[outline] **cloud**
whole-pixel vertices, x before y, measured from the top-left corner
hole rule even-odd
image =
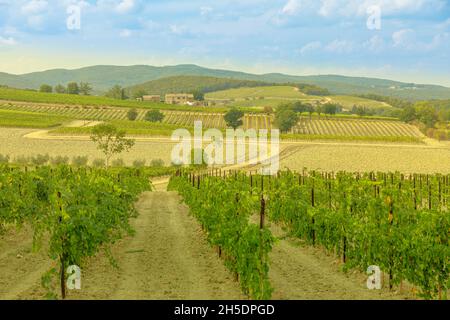
[[[116,7],[116,11],[120,13],[126,13],[133,9],[135,5],[135,1],[133,0],[122,0]]]
[[[381,52],[383,49],[385,45],[385,41],[384,40],[381,36],[377,35],[376,35],[372,37],[372,38],[365,42],[363,46],[373,52]]]
[[[213,8],[212,8],[208,6],[204,6],[200,7],[200,14],[203,16],[205,16],[209,14],[213,11]]]
[[[316,50],[321,48],[322,46],[321,42],[319,41],[313,41],[315,42],[311,42],[303,46],[299,51],[301,55],[304,55],[308,53]]]
[[[392,34],[392,38],[394,47],[401,48],[410,48],[412,47],[414,42],[415,42],[415,34],[414,30],[410,29],[403,29],[398,31],[397,31]]]
[[[0,45],[4,45],[11,46],[18,44],[17,43],[15,39],[11,37],[5,38],[1,36],[0,37]]]
[[[379,6],[383,15],[395,15],[399,14],[404,15],[417,13],[422,14],[426,12],[440,12],[446,7],[446,0],[321,0],[319,8],[317,12],[320,16],[326,17],[345,16],[343,17],[360,16],[366,16],[368,7]]]
[[[131,36],[132,34],[131,30],[127,29],[123,29],[125,30],[121,30],[119,34],[120,37],[123,38],[127,38]]]
[[[340,40],[336,39],[327,45],[325,49],[330,52],[334,53],[338,53],[340,54],[345,53],[349,53],[353,51],[353,47],[354,47],[353,43],[345,40]]]
[[[299,0],[288,0],[288,1],[285,5],[281,11],[282,14],[293,15],[297,14],[299,13],[302,6],[301,5],[301,1]]]
[[[170,31],[175,34],[180,35],[181,35],[187,31],[187,28],[185,26],[175,25],[177,24],[173,24],[169,26]]]
[[[22,13],[29,15],[36,14],[41,12],[48,8],[48,2],[44,0],[32,0],[23,5],[21,8]]]

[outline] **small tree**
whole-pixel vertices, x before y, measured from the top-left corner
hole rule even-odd
[[[135,121],[137,119],[138,115],[138,113],[136,109],[130,109],[127,114],[127,116],[128,120],[133,121]]]
[[[120,131],[112,125],[108,124],[101,124],[94,127],[92,131],[91,138],[93,142],[97,143],[97,148],[102,151],[105,156],[105,161],[106,167],[109,167],[110,160],[114,155],[122,153],[124,151],[128,152],[135,144],[134,140],[125,138],[125,131]]]
[[[51,86],[47,84],[44,84],[40,86],[40,92],[51,93],[53,92],[53,90],[52,86]]]
[[[324,105],[323,109],[325,114],[334,115],[336,114],[338,110],[338,106],[336,104],[328,103]]]
[[[225,114],[224,118],[226,123],[228,127],[231,127],[236,130],[239,127],[243,125],[242,117],[243,118],[244,117],[244,113],[242,111],[235,108],[233,108]]]
[[[298,123],[298,114],[292,110],[286,109],[278,109],[276,113],[275,118],[275,122],[282,133],[283,132],[287,132]]]
[[[124,100],[128,97],[126,97],[125,90],[119,85],[115,85],[114,87],[109,90],[106,94],[107,97],[115,99]]]
[[[67,85],[67,93],[70,94],[78,95],[80,93],[80,89],[78,83],[74,82],[72,82]]]
[[[90,95],[93,89],[91,85],[89,83],[81,82],[79,85],[79,90],[80,94],[85,95]]]
[[[145,117],[146,122],[147,121],[154,122],[162,122],[165,116],[164,115],[161,111],[157,110],[151,110],[153,111],[148,111]]]
[[[196,101],[204,101],[204,93],[202,91],[198,90],[193,90],[195,91],[192,91],[193,96]]]
[[[132,94],[132,96],[134,99],[143,98],[143,96],[147,94],[145,90],[141,89],[139,89],[135,90]]]
[[[66,89],[63,85],[59,84],[56,87],[55,85],[54,91],[57,93],[61,94],[66,93]]]

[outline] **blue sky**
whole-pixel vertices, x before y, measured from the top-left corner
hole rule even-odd
[[[441,84],[450,86],[450,0],[217,0],[213,1],[139,0],[61,0],[0,0],[0,72],[23,73],[54,68],[73,68],[97,64],[131,65],[135,64],[168,65],[192,63],[204,66],[260,73],[279,72],[302,75],[313,74],[337,74],[380,77],[412,82]],[[78,31],[67,29],[68,7],[74,5],[80,8],[81,27]]]

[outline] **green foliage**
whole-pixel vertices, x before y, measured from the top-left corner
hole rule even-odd
[[[124,89],[119,85],[116,85],[110,89],[105,95],[106,97],[119,100],[123,100],[127,99],[127,96]]]
[[[90,95],[93,89],[91,85],[89,83],[85,82],[80,82],[79,87],[79,93],[86,96]]]
[[[134,145],[135,141],[134,140],[125,138],[125,132],[118,130],[115,126],[108,124],[101,124],[96,126],[92,129],[91,138],[92,141],[97,144],[97,148],[105,154],[106,167],[109,167],[109,162],[112,156],[119,154],[125,151],[129,151]]]
[[[146,162],[146,160],[144,159],[140,159],[142,160],[134,160],[133,163],[133,167],[137,168],[141,168],[145,166]]]
[[[67,165],[69,162],[69,157],[65,156],[56,156],[58,157],[53,157],[50,159],[50,163],[57,166],[60,165]]]
[[[165,116],[164,115],[161,111],[157,110],[150,110],[152,111],[148,111],[145,116],[145,120],[151,122],[162,122]]]
[[[190,208],[192,213],[202,225],[212,246],[218,247],[228,269],[238,277],[243,292],[253,299],[270,299],[272,291],[268,276],[269,268],[269,260],[268,256],[274,243],[274,239],[270,231],[266,228],[249,222],[250,217],[261,209],[261,203],[259,195],[250,188],[244,176],[240,174],[226,179],[215,177],[197,177],[185,174],[171,178],[169,189],[176,190],[182,195],[185,202]]]
[[[52,86],[45,84],[44,84],[40,86],[40,90],[39,90],[40,92],[51,93],[53,92],[53,90]]]
[[[136,109],[131,109],[127,112],[127,116],[128,120],[133,121],[135,121],[137,119],[138,115],[138,113]]]
[[[88,157],[86,156],[75,156],[74,158],[73,156],[72,163],[73,165],[79,167],[86,166],[88,162]]]
[[[0,224],[10,224],[19,226],[25,223],[30,224],[34,231],[34,248],[48,248],[48,255],[59,264],[59,273],[54,267],[42,276],[42,283],[48,292],[47,297],[55,299],[59,296],[54,292],[56,287],[55,283],[62,283],[60,297],[64,298],[65,288],[65,271],[69,265],[76,265],[82,268],[87,258],[96,255],[100,249],[106,250],[116,241],[125,235],[133,232],[128,220],[136,214],[133,205],[140,193],[151,189],[148,180],[149,176],[140,170],[123,169],[112,171],[107,171],[103,169],[74,169],[66,166],[52,167],[42,167],[27,171],[3,166],[0,170],[0,199],[2,199],[0,207]],[[39,245],[43,240],[48,241],[48,245],[44,246]],[[62,272],[64,277],[62,282],[57,279]]]
[[[450,176],[413,175],[406,177],[400,174],[384,173],[351,174],[342,172],[334,174],[312,172],[299,174],[284,171],[278,179],[272,179],[269,194],[271,200],[268,207],[270,220],[286,225],[293,235],[303,239],[311,245],[320,245],[343,259],[346,269],[357,268],[365,272],[370,265],[377,265],[390,276],[390,286],[396,285],[405,280],[422,289],[422,296],[426,298],[437,298],[440,292],[444,297],[449,285],[450,268],[448,261],[450,254],[450,246],[448,232],[450,225],[450,213],[446,204],[450,198]]]
[[[195,100],[198,101],[203,101],[205,100],[205,96],[203,92],[199,90],[195,90],[191,92],[193,95]]]
[[[150,164],[151,167],[164,167],[165,164],[163,160],[161,159],[153,159]]]
[[[67,93],[69,94],[78,95],[80,92],[80,88],[78,84],[79,83],[73,82],[67,84]]]
[[[59,84],[57,85],[56,85],[54,89],[55,93],[62,94],[67,93],[67,91],[66,87],[62,86],[64,85]]]
[[[225,115],[224,118],[227,125],[229,127],[236,129],[243,125],[242,117],[243,118],[244,117],[244,113],[240,110],[235,108],[231,108]]]
[[[298,119],[298,114],[292,110],[290,109],[280,108],[276,110],[275,117],[275,122],[282,133],[287,132],[293,128],[297,123],[299,118]]]

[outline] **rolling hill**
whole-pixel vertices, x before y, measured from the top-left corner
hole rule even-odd
[[[256,87],[265,86],[270,85],[265,82],[245,80],[240,80],[224,78],[197,76],[175,76],[149,81],[144,83],[126,88],[127,95],[132,96],[133,92],[143,91],[147,94],[158,94],[163,95],[167,93],[180,92],[191,92],[196,90],[204,92],[204,93],[218,91],[234,88],[247,87]]]
[[[235,71],[212,69],[186,64],[187,65],[168,66],[160,67],[140,65],[132,66],[92,66],[73,70],[57,69],[20,75],[13,75],[5,73],[0,73],[0,85],[7,85],[12,87],[36,89],[43,83],[54,85],[61,83],[63,84],[73,81],[81,82],[82,81],[91,83],[97,93],[103,92],[116,84],[126,87],[137,85],[153,80],[176,76],[196,76],[220,78],[227,78],[237,80],[247,80],[274,83],[304,83],[313,84],[327,89],[333,94],[343,95],[362,94],[375,94],[403,98],[413,100],[450,99],[450,88],[435,85],[413,84],[381,79],[357,77],[351,77],[335,75],[299,76],[272,73],[259,75]]]

